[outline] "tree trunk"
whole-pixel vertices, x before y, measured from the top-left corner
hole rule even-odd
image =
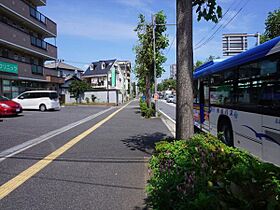
[[[151,106],[151,82],[150,75],[147,75],[146,78],[146,102],[148,107],[150,108]]]
[[[187,139],[191,137],[194,133],[193,114],[193,80],[192,82],[193,74],[193,54],[192,21],[192,0],[176,0],[177,26],[177,51],[176,55],[177,65],[177,94],[176,111],[176,139]]]

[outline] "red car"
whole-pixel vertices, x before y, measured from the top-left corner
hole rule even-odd
[[[3,96],[0,96],[0,116],[16,115],[22,112],[22,108],[20,104],[13,101]]]

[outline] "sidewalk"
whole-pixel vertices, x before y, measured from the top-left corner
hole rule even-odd
[[[154,143],[160,140],[171,137],[171,134],[161,119],[145,119],[140,116],[138,101],[133,101],[123,110],[60,157],[44,169],[2,201],[1,208],[6,209],[13,207],[20,209],[55,209],[143,209],[145,206],[145,186],[147,178],[147,167],[148,159],[151,155],[154,147]]]

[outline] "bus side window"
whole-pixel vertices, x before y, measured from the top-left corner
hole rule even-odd
[[[204,102],[203,102],[205,106],[209,106],[209,81],[207,77],[207,80],[204,81],[204,86],[203,90]]]
[[[262,88],[261,94],[259,102],[259,105],[263,106],[264,108],[271,109],[279,109],[280,107],[280,85],[276,83],[266,83]]]
[[[199,104],[199,97],[200,99],[199,95],[200,97],[199,93],[198,80],[195,80],[193,84],[193,94],[194,98],[193,102],[196,104]]]

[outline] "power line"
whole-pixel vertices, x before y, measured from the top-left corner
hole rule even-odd
[[[174,36],[173,40],[166,54],[166,57],[168,55],[170,50],[173,45],[176,38],[176,36]]]
[[[73,63],[79,64],[83,64],[88,65],[92,63],[90,62],[78,61],[64,60],[63,58],[63,61]]]
[[[235,18],[245,7],[249,2],[251,0],[247,0],[243,6],[238,10],[236,14],[232,17],[224,24],[220,25],[218,29],[204,42],[198,46],[194,48],[196,49],[194,50],[196,50],[204,46],[212,40],[217,32],[223,27],[224,28],[235,19]]]
[[[232,3],[223,15],[218,23],[215,24],[210,30],[208,34],[210,34],[221,22],[227,15],[230,10],[237,1],[233,1]],[[194,45],[197,46],[206,39],[208,35],[207,35],[203,37],[199,42]],[[238,5],[244,0],[240,0],[238,4],[236,5]]]

